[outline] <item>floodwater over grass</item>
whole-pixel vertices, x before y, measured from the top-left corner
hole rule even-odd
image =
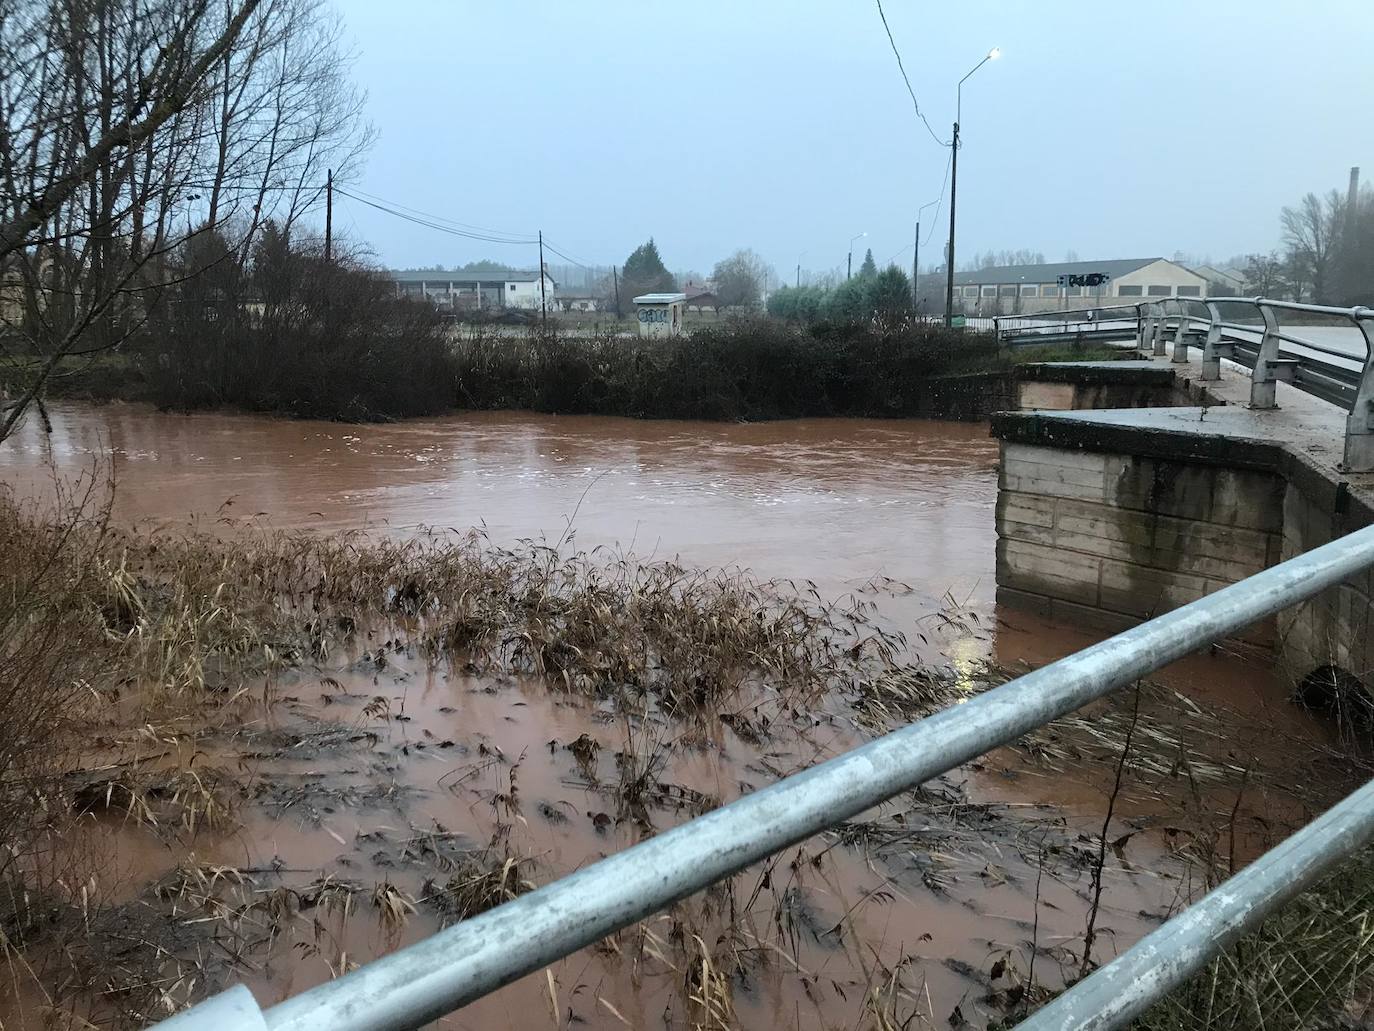
[[[51,465],[73,477],[102,462],[116,480],[111,527],[81,529],[68,609],[95,622],[98,657],[77,707],[81,760],[61,773],[38,856],[27,858],[32,899],[1,914],[13,948],[6,1028],[71,1014],[132,1026],[212,987],[243,980],[268,1004],[793,772],[1091,641],[993,604],[995,446],[981,424],[841,420],[728,425],[481,414],[366,426],[54,405],[50,436],[34,420],[0,450],[0,474],[21,498],[50,498]],[[1116,954],[1192,895],[1342,794],[1363,771],[1328,725],[1299,711],[1264,664],[1223,650],[1185,660],[1151,684],[1064,720],[814,839],[435,1024],[439,1027],[982,1027],[1013,1015],[1084,968]]]

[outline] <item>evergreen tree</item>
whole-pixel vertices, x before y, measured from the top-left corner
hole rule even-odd
[[[659,292],[670,292],[676,290],[676,282],[664,264],[652,236],[647,242],[637,247],[625,261],[622,276],[629,297],[644,293]]]
[[[869,248],[866,253],[864,260],[858,272],[858,278],[868,280],[876,278],[878,272],[871,248]]]
[[[891,265],[886,269],[875,276],[869,291],[869,302],[877,317],[890,322],[899,320],[909,315],[912,309],[911,284],[909,277],[895,265]]]

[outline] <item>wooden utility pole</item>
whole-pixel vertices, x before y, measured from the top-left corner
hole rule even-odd
[[[326,218],[324,248],[324,259],[326,264],[330,264],[332,260],[332,169],[327,169],[326,198]]]
[[[540,230],[538,235],[539,241],[539,275],[541,303],[541,323],[545,328],[547,324],[547,306],[545,292],[545,285],[544,256],[542,238],[542,230]]]
[[[920,227],[920,221],[918,216],[915,227],[912,280],[912,292],[913,312],[919,305],[919,291],[918,287],[919,267]]]
[[[613,264],[612,269],[617,320],[619,320],[622,316],[620,296],[618,281],[617,268]]]

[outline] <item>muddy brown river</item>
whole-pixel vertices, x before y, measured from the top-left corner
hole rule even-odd
[[[495,545],[533,538],[563,548],[744,570],[831,598],[851,593],[873,598],[885,624],[906,634],[920,658],[950,665],[1044,663],[1092,642],[1093,635],[998,608],[993,597],[997,447],[984,424],[907,421],[823,420],[734,425],[509,414],[468,414],[389,425],[350,426],[231,414],[170,415],[135,406],[52,405],[50,435],[32,418],[0,450],[0,478],[22,495],[48,495],[52,476],[104,469],[116,479],[115,517],[124,524],[214,524],[221,515],[325,532],[363,528],[404,537],[423,528],[482,528]],[[446,1028],[878,1026],[873,992],[901,971],[890,1012],[915,1026],[949,1026],[954,1015],[979,1027],[998,1010],[979,1001],[1008,986],[987,971],[1034,936],[1050,951],[1082,934],[1085,883],[1076,873],[1037,879],[1026,859],[1025,835],[1010,834],[964,850],[942,836],[937,872],[909,846],[902,862],[829,848],[796,851],[788,887],[749,933],[729,1019],[690,1017],[692,989],[710,981],[676,956],[682,927],[648,922],[650,962],[624,944],[586,951],[498,993],[435,1025]],[[384,676],[356,660],[338,666],[327,681],[287,683],[282,727],[381,692],[404,721],[389,724],[369,763],[321,750],[282,773],[350,784],[344,805],[279,795],[245,815],[238,831],[195,840],[197,859],[257,871],[340,872],[368,883],[405,878],[400,853],[378,846],[436,826],[483,842],[499,834],[539,857],[548,879],[640,839],[646,827],[606,823],[594,790],[573,771],[563,745],[585,735],[615,749],[615,723],[520,679],[489,685],[399,651]],[[1159,678],[1179,698],[1235,714],[1217,749],[1238,772],[1268,754],[1280,781],[1285,760],[1264,736],[1280,723],[1290,744],[1326,748],[1331,729],[1295,708],[1264,660],[1222,650],[1178,663]],[[1109,956],[1148,930],[1188,890],[1166,798],[1126,793],[1117,816],[1138,821],[1139,839],[1109,873],[1099,952]],[[966,804],[1034,815],[1068,836],[1100,832],[1108,786],[1097,772],[995,754],[941,785]],[[837,710],[777,750],[733,738],[719,748],[676,752],[662,778],[688,795],[724,799],[863,739]],[[358,922],[337,931],[340,956],[307,949],[239,973],[268,1004],[435,927],[419,917],[397,931]],[[128,824],[98,827],[84,843],[108,878],[136,885],[185,860],[187,850]],[[1307,804],[1259,786],[1234,801],[1250,822],[1241,829],[1241,860],[1287,817],[1302,819]],[[1060,969],[1046,955],[1036,976],[1053,983]],[[517,772],[524,812],[510,811]],[[381,802],[370,795],[382,780],[394,791]]]

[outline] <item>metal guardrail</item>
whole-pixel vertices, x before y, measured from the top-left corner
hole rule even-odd
[[[1173,363],[1187,363],[1191,348],[1202,350],[1200,381],[1218,381],[1223,358],[1251,369],[1250,408],[1276,409],[1276,384],[1283,381],[1348,411],[1342,469],[1351,472],[1374,472],[1374,330],[1374,309],[1361,306],[1345,308],[1257,298],[1219,297],[1214,298],[1165,298],[1122,305],[995,317],[997,340],[1010,346],[1077,341],[1135,341],[1136,350],[1159,358],[1172,353]],[[1346,350],[1312,337],[1313,331],[1329,334],[1341,328],[1349,345]],[[1324,319],[1324,325],[1285,326],[1281,318],[1284,313]],[[1246,322],[1224,316],[1223,307],[1231,314],[1238,308],[1254,311],[1258,321]]]
[[[764,788],[532,892],[263,1011],[241,985],[158,1025],[162,1031],[399,1031],[436,1019],[757,862],[968,761],[1283,609],[1374,566],[1374,525],[1287,561],[999,687]],[[1108,965],[1073,987],[1022,1026],[1034,1029],[1115,1028],[1208,962],[1231,940],[1374,836],[1374,782],[1354,794]]]

